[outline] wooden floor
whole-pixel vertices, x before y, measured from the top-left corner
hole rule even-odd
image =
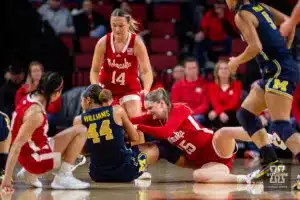
[[[49,186],[53,176],[51,173],[41,178],[44,185],[44,189],[33,189],[29,188],[17,180],[15,180],[15,193],[11,196],[2,196],[2,199],[33,200],[73,200],[96,199],[113,200],[117,199],[126,200],[166,199],[164,200],[177,199],[183,200],[200,199],[273,199],[300,199],[300,192],[296,193],[291,191],[285,192],[279,190],[270,192],[264,192],[264,188],[262,184],[251,185],[241,184],[195,184],[192,180],[192,171],[187,169],[182,169],[162,161],[149,169],[152,175],[152,181],[140,181],[132,183],[117,183],[113,184],[109,183],[104,183],[98,184],[92,183],[92,188],[89,190],[77,191],[55,191],[50,189]],[[245,174],[254,169],[258,162],[253,162],[245,160],[236,160],[234,163],[233,173]],[[91,182],[88,176],[87,164],[80,167],[75,171],[74,175],[82,180]],[[292,184],[296,181],[297,174],[300,174],[300,167],[295,165],[292,170]]]

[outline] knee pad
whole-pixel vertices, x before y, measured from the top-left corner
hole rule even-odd
[[[8,136],[10,131],[9,130],[9,118],[1,114],[0,115],[0,142],[1,142],[5,141]]]
[[[237,113],[237,118],[242,127],[247,131],[250,137],[258,131],[263,128],[263,126],[259,118],[255,115],[247,110],[241,107]]]
[[[294,133],[293,127],[290,121],[280,120],[276,120],[278,121],[273,121],[273,122],[271,126],[271,130],[272,134],[274,131],[280,138],[283,142],[286,142],[288,138],[292,136]]]
[[[155,143],[157,146],[159,150],[159,159],[165,159],[169,162],[173,164],[177,164],[176,163],[180,157],[181,153],[181,150],[165,141],[160,141]]]

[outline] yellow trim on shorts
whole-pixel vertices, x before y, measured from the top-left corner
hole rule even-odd
[[[265,60],[266,61],[270,60],[269,59],[267,55],[266,56],[265,52],[261,51],[261,53],[260,51],[261,57],[262,55]]]
[[[275,65],[276,65],[277,69],[277,71],[275,75],[274,74],[274,78],[278,78],[279,74],[280,76],[281,71],[281,67],[280,63],[276,60],[274,60],[276,59],[272,60]]]
[[[271,82],[274,78],[270,78],[265,86],[265,91],[270,92],[272,92],[279,95],[282,95],[291,99],[293,99],[293,95],[277,90],[269,87],[269,86]]]

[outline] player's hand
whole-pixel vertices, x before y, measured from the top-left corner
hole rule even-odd
[[[229,60],[231,61],[228,62],[228,66],[232,74],[235,74],[238,68],[239,64],[237,61],[236,57],[230,57]]]
[[[287,37],[291,32],[294,27],[294,24],[291,19],[289,19],[285,21],[280,25],[280,32],[283,37]]]
[[[5,176],[1,184],[1,193],[5,194],[9,194],[14,192],[14,189],[12,183],[11,178],[8,178]]]
[[[217,116],[216,112],[213,110],[209,112],[208,117],[211,121],[215,119]]]
[[[220,120],[224,123],[226,123],[228,121],[229,117],[226,113],[224,113],[224,112],[220,114]]]
[[[148,90],[147,90],[142,90],[140,93],[142,96],[143,94],[145,98],[146,96],[149,92]]]

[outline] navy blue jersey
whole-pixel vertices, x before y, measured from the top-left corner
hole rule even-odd
[[[287,49],[287,45],[285,40],[281,35],[275,23],[274,22],[272,14],[269,10],[262,5],[260,4],[255,5],[253,4],[246,4],[241,7],[241,10],[245,10],[253,14],[257,19],[259,23],[257,29],[256,29],[263,48],[263,52],[258,56],[257,55],[257,59],[259,63],[270,60],[275,60],[273,59],[280,61],[284,59],[288,56],[292,56],[291,50]]]
[[[88,129],[87,145],[91,160],[91,167],[96,168],[100,168],[104,170],[110,170],[125,163],[131,156],[132,152],[131,149],[127,149],[126,146],[124,137],[124,131],[123,127],[115,123],[113,116],[113,106],[104,107],[93,109],[82,114],[82,122]]]
[[[245,4],[239,9],[247,11],[253,14],[257,19],[259,24],[256,29],[260,40],[262,45],[262,51],[256,58],[261,69],[262,73],[262,78],[258,83],[260,87],[267,91],[272,92],[292,98],[293,93],[295,89],[299,78],[298,73],[297,65],[292,56],[291,51],[287,48],[287,44],[285,40],[281,35],[273,19],[272,13],[266,8],[260,4]]]

